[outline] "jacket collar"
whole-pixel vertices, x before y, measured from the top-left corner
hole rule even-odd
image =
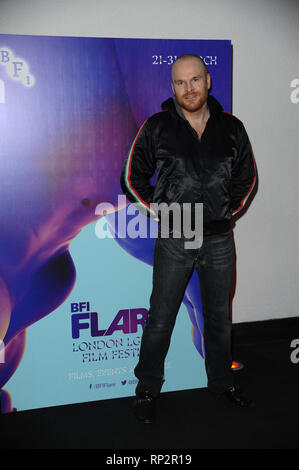
[[[177,117],[179,117],[185,120],[187,120],[186,119],[181,109],[181,108],[175,99],[176,98],[170,98],[163,102],[161,106],[162,110],[167,110],[173,115]],[[208,98],[207,102],[210,113],[211,114],[213,114],[222,111],[223,109],[220,103],[211,95],[209,95]]]

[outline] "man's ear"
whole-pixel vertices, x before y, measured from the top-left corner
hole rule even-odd
[[[171,80],[171,86],[174,96],[175,94],[175,92],[173,83]]]
[[[207,85],[209,91],[211,87],[211,77],[209,73],[207,73]]]

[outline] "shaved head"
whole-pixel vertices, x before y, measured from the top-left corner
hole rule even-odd
[[[172,65],[171,68],[171,80],[173,83],[174,79],[174,74],[176,66],[176,64],[180,63],[180,62],[192,59],[194,60],[198,60],[203,67],[206,74],[208,74],[208,70],[204,61],[199,55],[193,54],[186,54],[179,56]]]

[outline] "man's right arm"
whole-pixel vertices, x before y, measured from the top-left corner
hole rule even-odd
[[[150,205],[153,201],[155,187],[151,185],[150,180],[155,171],[155,166],[154,151],[152,142],[152,138],[148,121],[145,121],[134,140],[127,157],[122,171],[120,183],[123,191],[131,203],[138,203],[139,207],[145,209],[147,214],[151,216],[155,216],[155,213],[151,210]]]

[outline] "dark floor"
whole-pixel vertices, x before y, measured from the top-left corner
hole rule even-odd
[[[126,449],[288,449],[299,449],[299,364],[293,364],[290,359],[291,349],[289,340],[284,339],[255,344],[243,344],[235,347],[234,357],[244,364],[244,369],[235,373],[236,380],[257,404],[254,409],[240,409],[210,395],[206,389],[200,389],[162,393],[158,403],[157,423],[148,426],[136,422],[131,412],[132,398],[118,399],[34,410],[4,415],[0,417],[1,431],[0,448],[5,449],[104,449],[116,452]]]

